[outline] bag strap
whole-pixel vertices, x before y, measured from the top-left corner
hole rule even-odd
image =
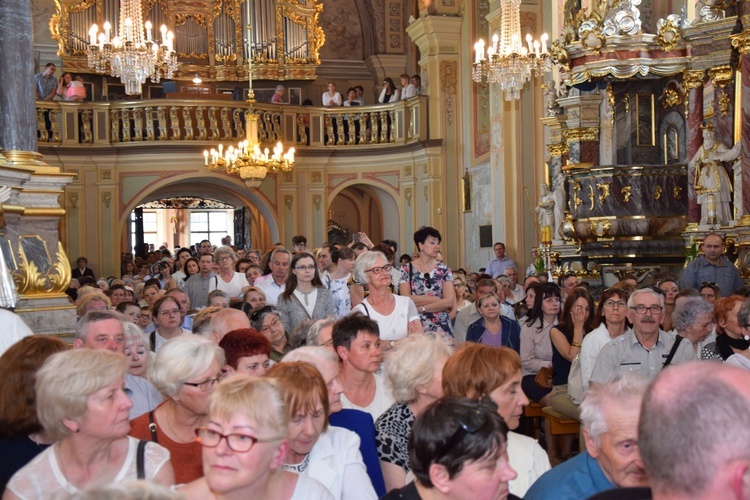
[[[662,369],[666,368],[671,362],[674,356],[675,355],[680,343],[683,339],[683,337],[679,335],[677,335],[674,343],[664,364],[663,363]]]
[[[362,304],[368,318],[370,318],[370,314],[366,304],[363,299],[363,301],[361,304]]]
[[[143,440],[139,440],[137,451],[137,458],[136,462],[137,470],[137,479],[142,480],[146,479],[145,472],[145,449],[147,442]]]
[[[149,337],[150,343],[150,350],[153,352],[155,352],[155,337],[156,333],[155,331],[151,333]]]
[[[155,423],[153,414],[153,410],[149,412],[149,430],[151,434],[152,441],[158,443],[157,432],[157,427]]]

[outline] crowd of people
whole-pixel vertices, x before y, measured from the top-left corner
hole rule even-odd
[[[745,424],[750,407],[750,296],[725,266],[721,237],[709,234],[705,253],[687,270],[708,279],[693,287],[664,272],[645,284],[629,274],[604,291],[593,290],[574,275],[561,275],[555,284],[547,275],[528,274],[519,284],[519,267],[497,242],[494,257],[478,274],[449,269],[440,254],[441,233],[425,226],[414,233],[415,252],[396,259],[397,243],[388,240],[375,244],[362,232],[348,245],[326,245],[309,252],[304,236],[295,236],[291,251],[279,244],[264,252],[233,247],[227,238],[217,247],[207,240],[172,253],[166,249],[124,261],[121,278],[97,279],[84,257],[78,259],[70,294],[79,317],[72,348],[56,338],[25,332],[0,357],[0,479],[6,499],[112,497],[116,488],[157,492],[165,498],[393,499],[398,498],[511,498],[548,499],[611,498],[616,487],[620,498],[748,498],[750,494],[750,428]],[[547,426],[539,438],[525,431],[524,408],[534,401],[582,424],[582,435],[555,438]]]

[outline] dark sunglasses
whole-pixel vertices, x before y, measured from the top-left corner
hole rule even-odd
[[[250,317],[251,322],[254,322],[260,319],[264,314],[269,313],[278,313],[278,310],[274,307],[269,305],[261,308],[253,312]]]

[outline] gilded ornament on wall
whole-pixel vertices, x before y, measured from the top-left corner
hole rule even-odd
[[[623,196],[623,202],[626,203],[630,201],[630,198],[632,194],[632,187],[630,186],[626,186],[621,189],[621,193]]]

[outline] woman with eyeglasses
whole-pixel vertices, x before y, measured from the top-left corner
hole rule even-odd
[[[714,304],[717,300],[722,298],[721,291],[717,283],[713,282],[704,282],[700,284],[699,293],[703,299],[712,304]]]
[[[268,370],[266,377],[276,379],[282,387],[290,418],[289,429],[289,450],[284,460],[283,469],[317,480],[329,490],[335,499],[377,499],[359,450],[359,439],[354,432],[341,428],[328,426],[328,419],[330,410],[328,390],[322,375],[313,364],[302,361],[284,361]]]
[[[180,304],[174,296],[165,296],[158,299],[154,304],[151,311],[154,325],[156,326],[156,330],[150,334],[150,346],[151,350],[158,353],[164,344],[169,340],[185,334],[190,334],[191,332],[181,327],[182,316],[181,318]]]
[[[279,297],[277,306],[285,331],[292,332],[300,323],[311,319],[316,320],[335,315],[336,312],[331,294],[323,285],[318,273],[318,268],[312,254],[305,252],[294,254],[290,266],[290,274],[286,282],[286,287],[284,291]]]
[[[676,296],[680,291],[679,283],[673,279],[664,279],[658,283],[657,287],[664,295],[664,307],[660,328],[667,332],[671,332],[674,328],[672,320],[672,313],[675,307]]]
[[[209,403],[209,414],[205,424],[196,430],[197,443],[201,451],[204,476],[176,490],[188,500],[201,500],[223,498],[298,500],[333,500],[331,493],[319,482],[308,477],[283,470],[282,465],[289,448],[288,434],[289,420],[288,408],[279,383],[272,379],[237,375],[222,382],[211,397]]]
[[[466,343],[460,346],[452,357],[447,361],[443,370],[442,380],[443,390],[446,397],[467,397],[473,399],[489,398],[495,406],[497,414],[503,419],[509,430],[507,437],[507,453],[510,465],[519,474],[510,484],[510,492],[522,498],[530,486],[545,472],[550,469],[550,463],[546,453],[535,439],[513,432],[519,426],[524,406],[530,402],[521,388],[522,375],[520,358],[516,352],[506,347],[494,348],[480,344]]]
[[[706,360],[726,361],[730,356],[747,351],[750,347],[750,342],[743,332],[743,325],[750,320],[747,313],[750,313],[750,307],[743,307],[747,299],[739,295],[733,295],[717,300],[714,306],[714,316],[716,323],[716,340],[706,345],[702,350],[700,358]],[[745,318],[741,317],[741,311],[745,310]]]
[[[225,358],[223,350],[210,340],[196,335],[180,337],[167,342],[157,355],[149,374],[149,379],[165,398],[164,402],[155,409],[132,420],[130,435],[142,440],[153,441],[169,450],[175,471],[176,484],[186,483],[200,477],[203,473],[201,461],[201,446],[195,440],[195,431],[206,424],[209,398],[222,374]]]
[[[468,300],[471,296],[467,284],[467,277],[463,274],[454,274],[454,285],[456,296],[455,310],[456,314],[463,309],[472,305],[472,302]]]
[[[422,325],[417,309],[412,299],[406,296],[393,294],[390,290],[392,265],[388,261],[385,255],[379,252],[369,251],[361,254],[357,259],[354,266],[353,273],[356,281],[368,287],[369,295],[359,304],[352,311],[358,311],[375,321],[378,325],[380,332],[381,349],[385,352],[391,349],[396,343],[411,333],[422,333]]]
[[[225,372],[229,377],[237,372],[259,377],[264,375],[267,369],[271,367],[273,362],[269,357],[271,350],[270,342],[256,330],[251,328],[243,328],[231,331],[224,336],[218,344],[223,349],[226,357],[226,363],[224,367]]]
[[[271,347],[271,351],[269,357],[276,362],[280,361],[284,355],[292,350],[289,340],[280,316],[280,312],[273,306],[264,306],[250,313],[251,326],[269,340]]]
[[[431,227],[422,227],[414,233],[414,241],[419,251],[419,256],[410,263],[404,266],[399,287],[400,295],[412,298],[418,310],[424,331],[441,332],[446,335],[452,336],[453,332],[449,314],[455,299],[455,292],[453,284],[453,276],[450,269],[444,264],[438,261],[440,251],[441,235],[437,230]]]
[[[599,325],[582,338],[580,352],[580,366],[583,390],[587,390],[591,374],[595,365],[600,351],[607,343],[623,334],[629,325],[627,318],[627,302],[630,295],[628,291],[622,288],[609,288],[602,293],[596,312],[596,321]]]
[[[234,264],[237,259],[235,252],[230,246],[221,246],[214,251],[214,261],[218,264],[219,270],[216,282],[212,287],[212,289],[224,291],[233,300],[241,300],[244,292],[250,287],[245,274],[235,270]]]

